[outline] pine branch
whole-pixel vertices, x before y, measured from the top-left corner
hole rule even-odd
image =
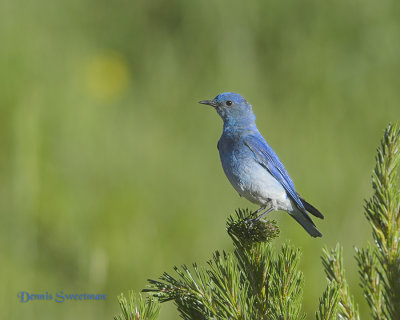
[[[254,213],[249,211],[248,209],[237,209],[234,216],[229,216],[227,223],[227,231],[234,243],[235,247],[239,250],[249,250],[257,244],[268,243],[279,236],[279,229],[277,226],[275,221],[266,221],[255,219]]]
[[[374,311],[374,317],[379,320],[384,314],[387,318],[396,319],[400,313],[400,203],[399,180],[398,168],[400,160],[400,131],[398,125],[389,125],[384,134],[380,147],[377,151],[376,166],[372,178],[372,184],[374,191],[372,198],[366,202],[365,209],[365,214],[372,228],[375,245],[374,249],[368,251],[360,251],[358,258],[360,262],[365,263],[371,267],[375,266],[373,271],[367,268],[366,272],[367,280],[362,277],[362,283],[367,300]],[[383,292],[383,298],[376,293],[381,288]]]
[[[276,261],[273,265],[273,270],[269,288],[269,307],[271,311],[270,318],[267,319],[300,319],[305,317],[305,315],[300,316],[303,284],[303,274],[298,269],[300,258],[300,250],[286,244],[284,244]]]
[[[145,298],[140,294],[136,295],[132,292],[129,292],[129,301],[122,293],[118,298],[119,303],[122,314],[118,315],[113,318],[116,320],[154,320],[158,318],[160,308],[159,304],[152,296]]]
[[[241,270],[243,270],[243,275],[249,284],[252,295],[255,300],[255,308],[258,318],[262,319],[268,315],[269,306],[268,303],[269,284],[271,281],[272,267],[272,263],[275,257],[270,242],[279,235],[279,229],[274,221],[265,222],[258,220],[254,220],[253,214],[247,210],[238,209],[235,213],[235,217],[229,217],[227,224],[227,231],[233,242],[235,247],[235,253]]]
[[[215,319],[218,312],[218,303],[215,302],[212,292],[214,290],[211,286],[211,281],[207,271],[193,263],[194,277],[187,266],[182,266],[182,270],[175,266],[174,269],[180,279],[177,279],[165,272],[160,278],[161,281],[153,280],[149,279],[150,287],[142,291],[149,292],[161,302],[174,301],[183,319]]]
[[[322,298],[319,299],[319,311],[315,313],[317,320],[330,320],[336,319],[337,314],[337,310],[340,302],[341,296],[340,286],[334,280],[329,282],[326,289],[323,294]]]
[[[246,280],[233,254],[227,254],[224,252],[222,256],[217,252],[214,254],[213,261],[209,262],[210,269],[208,272],[212,283],[215,288],[214,294],[218,297],[216,300],[218,309],[224,311],[218,314],[218,319],[245,319],[254,314],[254,297],[249,292],[249,284]]]
[[[183,319],[300,319],[305,316],[300,316],[303,280],[303,274],[298,270],[300,251],[288,245],[283,245],[279,255],[275,254],[270,242],[280,233],[274,221],[261,221],[254,219],[253,214],[247,210],[237,210],[235,216],[228,219],[227,230],[234,243],[235,248],[234,253],[216,252],[209,263],[207,269],[201,269],[193,264],[193,273],[185,265],[181,268],[175,268],[178,278],[173,277],[166,273],[158,280],[149,280],[151,286],[144,291],[150,292],[162,302],[174,300]]]
[[[368,246],[367,249],[361,249],[355,248],[356,252],[356,257],[359,269],[359,272],[361,280],[361,286],[364,292],[364,295],[371,309],[373,318],[376,320],[382,320],[387,319],[386,312],[382,309],[385,308],[381,282],[379,273],[378,273],[376,268],[378,264],[377,258],[371,246]]]
[[[358,320],[359,316],[358,307],[355,306],[354,299],[350,294],[349,287],[345,277],[345,273],[343,263],[343,249],[337,244],[335,248],[330,251],[326,248],[323,249],[322,262],[327,276],[328,282],[334,282],[338,284],[340,292],[340,300],[338,314],[339,319],[351,319]]]

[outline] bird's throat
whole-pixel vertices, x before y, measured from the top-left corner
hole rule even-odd
[[[228,119],[224,121],[224,125],[223,130],[226,132],[231,132],[250,131],[257,130],[257,127],[255,121],[255,116],[254,118],[250,118],[232,119]]]

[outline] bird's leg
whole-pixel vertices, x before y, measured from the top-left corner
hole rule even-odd
[[[267,213],[272,210],[273,206],[269,203],[267,203],[267,205],[263,205],[258,209],[252,213],[252,216],[255,216],[255,218],[249,219],[248,220],[249,223],[250,221],[249,230],[252,228],[254,222],[260,220],[260,218],[264,216]],[[267,211],[263,213],[259,216],[257,216],[258,213],[264,210],[265,210],[266,206],[270,206],[268,210],[267,208]]]
[[[263,211],[266,207],[266,205],[262,205],[261,207],[254,212],[251,214],[255,216],[260,212]]]
[[[272,198],[268,203],[268,209],[259,215],[256,219],[258,220],[262,220],[262,218],[270,212],[277,209],[277,207],[276,200],[272,200]]]
[[[270,207],[256,218],[258,220],[260,220],[266,215],[270,212],[274,210],[274,208],[275,207],[271,206]]]

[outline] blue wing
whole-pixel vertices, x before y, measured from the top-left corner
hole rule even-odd
[[[287,193],[290,197],[297,205],[302,211],[307,212],[303,204],[299,198],[296,191],[292,180],[281,162],[276,154],[261,135],[250,135],[244,138],[244,143],[254,154],[256,159],[264,168],[268,170],[271,175],[282,185]]]

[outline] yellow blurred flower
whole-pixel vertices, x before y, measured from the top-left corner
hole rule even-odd
[[[122,95],[128,85],[130,77],[128,66],[123,57],[115,53],[111,53],[107,54],[101,54],[93,58],[88,64],[86,68],[86,87],[89,95],[96,99],[104,101],[115,99]]]

